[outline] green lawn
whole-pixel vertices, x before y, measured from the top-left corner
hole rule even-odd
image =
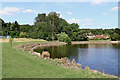
[[[103,40],[98,40],[100,39],[96,40],[90,40],[89,38],[89,41],[111,41],[111,39]]]
[[[61,65],[58,65],[58,63],[50,60],[48,60],[41,58],[34,57],[29,53],[25,51],[21,51],[10,46],[10,43],[2,43],[2,77],[5,78],[86,78],[90,77],[88,78],[95,77],[93,78],[97,77],[101,78],[106,77],[110,78],[110,76],[108,76],[98,73],[90,72],[87,70],[78,70],[71,68],[68,69]],[[24,42],[15,42],[13,46],[16,46],[20,44],[24,44]],[[29,43],[27,42],[25,42],[25,43]]]

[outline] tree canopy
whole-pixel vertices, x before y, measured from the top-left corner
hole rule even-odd
[[[12,23],[11,22],[5,23],[0,17],[0,26],[2,26],[2,28],[0,28],[1,34],[4,36],[9,35],[13,37],[20,37],[33,38],[38,39],[36,38],[48,40],[49,41],[54,40],[58,40],[58,39],[57,35],[60,34],[61,36],[63,32],[64,33],[69,36],[67,37],[71,39],[69,40],[76,41],[87,41],[88,39],[86,34],[91,32],[92,33],[95,35],[106,35],[110,36],[111,40],[120,40],[120,30],[119,28],[113,29],[101,29],[103,28],[99,29],[80,29],[80,26],[76,23],[69,24],[65,19],[61,18],[60,19],[60,14],[59,14],[55,12],[51,12],[48,14],[45,13],[39,14],[35,17],[35,20],[34,25],[28,25],[30,24],[23,25],[19,25],[17,21],[16,21]]]

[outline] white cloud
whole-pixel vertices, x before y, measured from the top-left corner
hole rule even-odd
[[[23,13],[26,13],[33,12],[33,10],[29,9],[25,10],[23,10]]]
[[[91,22],[93,20],[91,19],[87,19],[87,18],[82,21],[84,22]]]
[[[119,0],[88,0],[88,3],[89,1],[91,5],[103,5],[107,5],[106,2],[119,2]],[[104,3],[105,4],[103,4],[103,3]]]
[[[101,24],[101,26],[110,26],[110,24]]]
[[[116,7],[111,8],[110,11],[117,11],[119,7],[116,6]]]
[[[92,2],[89,4],[93,5],[100,4],[103,2]]]
[[[73,18],[66,21],[71,24],[72,23],[78,23],[79,25],[86,26],[92,26],[96,24],[92,22],[92,19],[84,18],[86,19],[77,19]]]
[[[88,26],[95,25],[95,23],[83,23],[82,26]]]
[[[108,15],[108,13],[104,12],[103,11],[102,15]]]
[[[0,10],[0,15],[15,15],[13,13],[5,12],[7,11]]]
[[[21,11],[24,13],[33,13],[37,14],[38,13],[34,10],[28,9]]]
[[[87,18],[82,20],[73,18],[66,21],[69,23],[85,23],[93,21],[91,20],[93,19],[89,19]]]
[[[93,5],[102,4],[103,2],[107,2],[109,0],[94,0],[89,4]]]
[[[72,15],[72,12],[67,12],[68,15]]]
[[[6,7],[5,6],[4,11],[9,12],[16,12],[20,11],[20,8],[12,7]]]
[[[81,23],[83,21],[78,19],[73,18],[68,20],[67,19],[68,23]]]
[[[6,7],[1,10],[0,11],[0,15],[13,15],[21,10],[22,8],[10,7]]]
[[[0,11],[0,15],[14,15],[19,12],[22,11],[24,13],[31,13],[29,12],[33,13],[37,14],[38,13],[34,10],[28,9],[25,10],[24,8],[10,7],[6,7],[1,10]]]

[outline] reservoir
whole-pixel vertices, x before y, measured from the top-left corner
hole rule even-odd
[[[118,76],[118,74],[120,70],[117,68],[119,68],[118,64],[120,60],[118,60],[119,52],[119,45],[117,44],[107,44],[109,43],[105,44],[100,44],[96,43],[98,44],[74,44],[70,45],[56,46],[44,47],[40,47],[34,50],[35,51],[41,53],[43,52],[41,51],[49,51],[50,55],[51,58],[55,58],[68,57],[71,62],[73,58],[75,59],[76,63],[82,64],[81,65],[83,69],[87,66],[91,67],[90,68],[90,69],[97,70],[101,72],[104,70],[104,73]]]

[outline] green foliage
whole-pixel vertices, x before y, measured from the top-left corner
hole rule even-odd
[[[3,27],[1,26],[6,26],[3,24],[5,24],[3,20],[0,18],[0,36],[4,34],[3,33],[5,33],[4,29],[3,32],[2,34],[2,30]]]
[[[53,36],[49,35],[48,36],[46,39],[47,41],[51,41],[53,39],[51,37]]]
[[[72,41],[77,41],[77,32],[73,32],[71,36],[70,37]]]
[[[79,27],[80,26],[76,23],[72,23],[71,26],[72,29],[78,29]]]
[[[21,32],[19,36],[20,37],[26,38],[25,37],[27,36],[25,32]]]
[[[120,35],[117,33],[115,33],[110,36],[112,41],[115,41],[120,40]]]
[[[27,24],[28,25],[21,25],[19,26],[20,30],[20,32],[28,32],[32,30],[33,28],[33,26],[31,26]]]
[[[46,22],[47,21],[46,14],[44,13],[40,14],[37,14],[39,15],[35,18],[35,22]]]
[[[71,44],[71,40],[65,32],[61,32],[63,33],[57,34],[57,36],[58,40],[62,42],[67,42],[65,43]]]
[[[86,35],[78,35],[77,38],[78,41],[87,41],[88,39]]]
[[[66,37],[68,37],[68,36],[65,32],[61,32],[63,33],[57,34],[57,36],[58,40],[62,42],[64,42]]]
[[[2,35],[4,36],[9,35],[13,37],[19,37],[20,31],[19,24],[16,22],[18,21],[16,21],[12,23],[8,22],[10,23],[4,23],[4,21],[2,21]]]
[[[53,40],[57,40],[57,38],[56,34],[60,34],[61,32],[65,32],[72,41],[87,41],[88,39],[86,34],[91,32],[92,33],[95,35],[106,35],[110,36],[111,34],[111,40],[120,40],[120,36],[119,38],[115,38],[113,35],[113,33],[117,33],[117,36],[120,35],[120,30],[119,28],[113,29],[101,29],[103,28],[99,29],[78,29],[80,28],[78,24],[76,23],[69,24],[67,21],[61,18],[60,19],[60,14],[59,14],[55,12],[50,12],[47,16],[46,13],[38,14],[35,18],[35,20],[34,25],[28,25],[30,24],[24,25],[19,25],[17,21],[16,21],[12,23],[5,23],[0,17],[0,24],[1,22],[0,26],[2,26],[2,30],[0,27],[0,35],[7,36],[5,35],[9,35],[13,37],[22,37],[40,39],[44,39],[49,41]]]
[[[71,39],[68,37],[66,37],[65,40],[66,43],[71,44]]]

